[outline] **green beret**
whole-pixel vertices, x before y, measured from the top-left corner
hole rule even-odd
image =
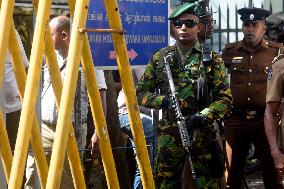
[[[175,9],[169,17],[168,19],[170,20],[174,20],[175,19],[183,14],[189,12],[187,13],[193,14],[199,16],[200,14],[200,7],[198,3],[198,2],[194,3],[186,3],[179,6]]]
[[[185,0],[182,2],[187,3],[193,3],[198,2],[200,7],[200,14],[199,16],[201,17],[209,15],[211,15],[214,13],[210,10],[209,5],[209,0]]]

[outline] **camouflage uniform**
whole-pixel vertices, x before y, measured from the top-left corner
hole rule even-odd
[[[174,61],[169,63],[170,65],[183,116],[188,116],[200,112],[205,115],[210,122],[222,118],[226,113],[231,104],[231,95],[223,62],[216,53],[213,53],[213,60],[201,68],[202,52],[200,43],[196,42],[190,55],[183,66],[178,59],[178,51],[176,46],[167,47],[155,53],[150,60],[141,79],[138,83],[137,88],[137,96],[139,104],[148,108],[161,109],[163,98],[169,95],[169,85],[167,79],[166,73],[163,72],[164,66],[161,60],[163,56],[171,51],[175,54]],[[157,127],[158,137],[158,149],[154,171],[157,188],[181,188],[181,174],[186,156],[185,150],[182,145],[177,125],[175,121],[168,111],[163,109],[162,118],[159,122]],[[212,136],[211,127],[209,123],[202,128],[198,128],[198,135],[193,145],[191,153],[194,168],[197,175],[197,184],[198,188],[218,188],[217,177],[212,176],[210,166],[212,158],[211,159],[210,147]],[[205,71],[211,93],[214,101],[207,107],[202,106],[198,103],[197,98],[196,82],[202,71]],[[159,88],[159,94],[155,92]]]

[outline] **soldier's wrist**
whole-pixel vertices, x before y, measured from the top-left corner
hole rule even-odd
[[[170,106],[170,101],[168,97],[166,96],[164,96],[163,100],[162,98],[161,108],[163,109],[168,108],[169,104]]]

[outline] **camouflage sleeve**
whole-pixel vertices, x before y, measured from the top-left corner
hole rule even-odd
[[[213,101],[208,107],[201,111],[201,113],[205,115],[211,120],[215,120],[223,118],[230,108],[232,103],[232,95],[229,87],[227,74],[226,73],[224,63],[217,53],[216,54],[214,53],[213,55],[214,71],[213,90],[212,88],[213,97]]]
[[[156,52],[152,57],[148,63],[144,72],[141,78],[138,82],[136,90],[137,100],[138,100],[138,104],[145,107],[155,109],[160,109],[162,104],[162,101],[165,96],[159,95],[155,92],[158,87],[157,84],[157,66],[159,59],[160,52]]]

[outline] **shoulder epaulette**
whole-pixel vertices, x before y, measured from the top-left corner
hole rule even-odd
[[[225,49],[227,49],[235,47],[235,46],[239,45],[240,42],[235,42],[233,43],[229,43],[225,45]]]
[[[279,55],[273,59],[272,64],[273,64],[279,60],[283,58],[284,58],[284,55],[282,54]]]
[[[174,46],[169,46],[165,47],[161,49],[159,50],[161,51],[168,52],[174,50],[175,50],[176,47]]]
[[[281,43],[274,42],[270,41],[268,41],[268,46],[270,47],[283,48],[283,44]]]

